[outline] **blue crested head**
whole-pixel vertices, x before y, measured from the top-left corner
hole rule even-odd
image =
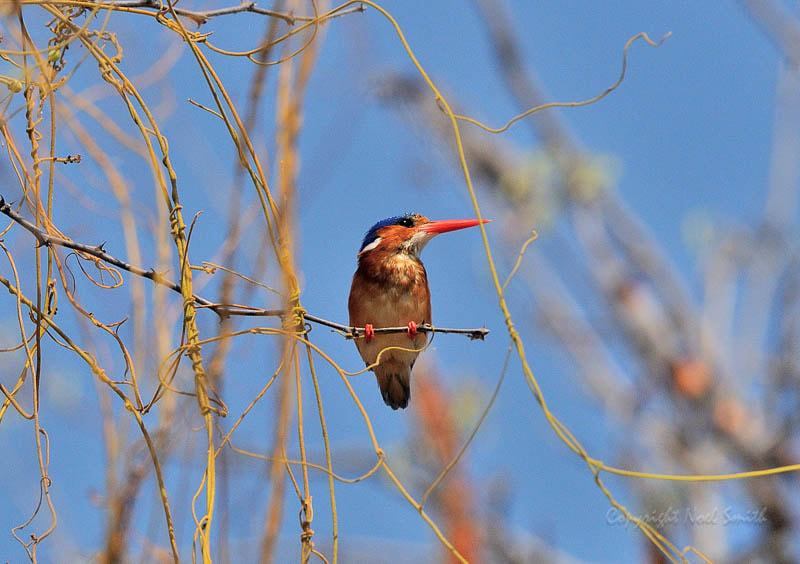
[[[402,225],[406,227],[410,227],[414,225],[414,220],[415,214],[411,213],[406,213],[408,214],[390,217],[382,220],[373,225],[367,232],[362,242],[359,252],[372,243],[378,238],[378,231],[382,228],[391,225]]]

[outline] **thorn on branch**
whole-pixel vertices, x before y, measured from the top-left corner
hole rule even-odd
[[[218,304],[211,307],[210,309],[216,313],[222,320],[230,318],[230,309],[228,305],[224,304]]]

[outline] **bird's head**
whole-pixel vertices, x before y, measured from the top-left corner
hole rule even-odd
[[[474,226],[491,221],[474,219],[446,220],[433,221],[420,214],[409,213],[404,215],[391,217],[378,222],[370,228],[363,240],[359,253],[359,258],[373,253],[384,252],[391,254],[402,253],[418,256],[425,245],[438,234]]]

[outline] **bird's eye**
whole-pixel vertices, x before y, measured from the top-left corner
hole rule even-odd
[[[398,221],[398,225],[409,228],[413,226],[414,223],[412,218],[408,217],[403,217]]]

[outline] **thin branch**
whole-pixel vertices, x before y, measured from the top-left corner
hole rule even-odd
[[[425,323],[426,324],[417,325],[416,330],[421,333],[440,333],[463,334],[467,336],[472,340],[483,340],[490,331],[486,327],[468,329],[454,328],[445,328],[435,327],[431,324]],[[308,314],[304,314],[304,318],[309,321],[336,329],[344,333],[345,338],[355,338],[363,336],[366,333],[364,328],[343,325],[320,318]],[[408,327],[402,327],[380,328],[373,328],[374,334],[404,333],[408,331]]]
[[[210,18],[220,16],[248,12],[264,15],[281,19],[291,25],[295,25],[296,19],[293,13],[286,14],[272,10],[257,7],[255,1],[242,1],[239,5],[203,11],[195,11],[178,8],[174,8],[176,14],[190,18],[200,25],[205,24]],[[111,5],[115,7],[126,8],[150,8],[158,10],[163,9],[163,5],[157,0],[123,0],[116,2],[106,3],[105,6]]]
[[[181,294],[181,286],[152,269],[148,270],[132,265],[105,252],[104,243],[94,246],[77,243],[73,241],[52,235],[39,228],[12,209],[0,194],[0,213],[4,214],[28,231],[35,237],[40,246],[61,246],[89,255],[118,268],[153,281]],[[253,308],[241,305],[215,303],[193,293],[193,300],[197,305],[211,310],[221,317],[234,316],[279,317],[283,318],[294,313],[301,315],[304,320],[338,330],[344,337],[351,339],[364,336],[365,328],[344,325],[307,313],[303,310],[295,312],[291,310]],[[417,326],[417,331],[423,333],[449,333],[466,335],[472,340],[483,340],[490,331],[484,327],[471,329],[449,328],[439,328],[427,323]],[[408,332],[408,327],[392,327],[388,328],[374,328],[374,334],[403,333]]]

